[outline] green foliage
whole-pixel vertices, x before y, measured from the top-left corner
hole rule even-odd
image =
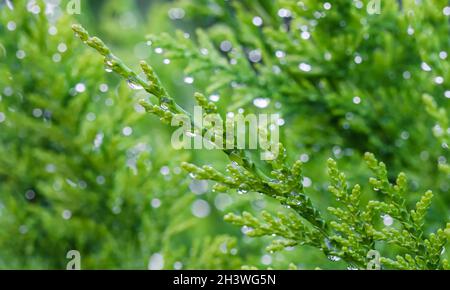
[[[246,211],[240,216],[229,214],[225,216],[225,220],[244,227],[248,236],[254,237],[269,236],[277,236],[284,239],[276,240],[266,249],[271,252],[298,245],[308,245],[319,248],[333,260],[343,259],[352,267],[367,268],[367,253],[375,247],[375,242],[385,241],[407,249],[405,256],[398,255],[395,260],[382,257],[382,262],[389,267],[401,269],[435,269],[444,268],[447,262],[440,259],[447,240],[444,230],[439,230],[426,238],[423,233],[423,223],[425,214],[431,204],[432,194],[429,190],[417,204],[415,209],[409,213],[403,196],[407,191],[407,182],[405,173],[400,173],[394,185],[390,183],[385,164],[377,161],[373,155],[367,153],[365,157],[368,165],[375,175],[370,181],[373,190],[384,194],[386,201],[370,200],[363,211],[361,203],[361,187],[357,184],[349,191],[345,175],[338,170],[336,162],[330,158],[328,165],[328,170],[331,180],[329,190],[341,206],[328,208],[329,212],[334,216],[334,220],[327,221],[304,192],[302,169],[302,162],[296,161],[291,167],[287,163],[287,156],[283,144],[278,144],[279,154],[275,160],[266,162],[270,169],[270,178],[252,160],[249,151],[234,149],[226,152],[231,162],[227,167],[227,174],[222,174],[211,166],[200,167],[185,162],[182,167],[197,179],[205,179],[217,182],[214,188],[219,191],[234,189],[241,193],[252,191],[261,193],[273,198],[292,211],[287,214],[280,213],[275,217],[267,212],[262,212],[263,222]],[[90,37],[86,30],[77,24],[73,28],[77,36],[84,42],[98,51],[104,58],[105,64],[128,81],[132,88],[142,88],[158,99],[156,104],[144,101],[140,102],[148,111],[160,117],[162,121],[169,123],[175,114],[188,114],[167,93],[152,68],[145,62],[141,62],[141,68],[148,79],[142,79],[119,59],[111,53],[108,47],[96,37]],[[375,225],[375,218],[384,213],[384,218],[394,219],[399,224],[399,228],[390,227],[379,230]],[[217,109],[214,104],[207,101],[203,95],[196,94],[197,104],[214,113]],[[169,57],[175,57],[182,51],[188,51],[188,48],[173,41],[168,48],[176,51]],[[199,45],[205,46],[205,34],[199,33]],[[182,55],[195,60],[195,55]],[[208,51],[215,48],[210,45],[206,45]],[[214,59],[219,56],[210,53]],[[204,62],[211,64],[207,57]],[[446,231],[450,230],[448,223]]]
[[[289,0],[259,1],[183,0],[170,4],[156,4],[149,21],[140,10],[133,26],[118,25],[139,7],[132,1],[95,2],[90,8],[102,12],[97,24],[90,18],[76,19],[104,37],[93,37],[79,24],[71,26],[79,40],[97,51],[102,57],[80,47],[68,31],[74,19],[64,14],[56,23],[49,22],[43,13],[35,15],[23,9],[0,9],[0,112],[5,115],[0,127],[0,250],[0,268],[64,268],[64,254],[71,249],[78,249],[85,258],[83,264],[87,268],[142,268],[163,257],[165,268],[216,269],[303,268],[371,269],[373,249],[379,251],[381,266],[386,269],[449,269],[447,248],[450,231],[448,211],[450,199],[448,82],[450,78],[448,17],[442,10],[449,4],[443,0],[417,2],[412,0],[383,2],[381,14],[369,15],[360,1],[294,1]],[[159,125],[159,120],[169,125],[177,114],[184,114],[195,125],[189,112],[194,102],[207,113],[277,113],[282,117],[282,144],[270,144],[279,152],[274,160],[261,162],[258,151],[226,147],[221,156],[203,152],[176,151],[168,148],[170,129]],[[191,180],[180,173],[182,167],[192,178],[214,183],[204,199],[212,204],[223,198],[231,198],[224,220],[241,228],[243,235],[223,223],[219,207],[206,219],[201,220],[191,215],[190,207],[199,198],[190,192]],[[166,22],[161,11],[170,7],[182,7],[186,19]],[[181,73],[194,80],[193,88],[180,85]],[[141,58],[139,72],[125,63],[135,58]],[[134,42],[156,25],[159,32]],[[16,31],[5,29],[10,21],[15,21]],[[260,254],[269,255],[271,264],[260,260]],[[16,7],[25,7],[25,1],[15,1]],[[132,55],[130,47],[145,53]],[[254,201],[265,201],[265,206],[255,206]],[[172,25],[183,29],[172,34]],[[47,33],[54,25],[57,35]],[[103,73],[102,68],[121,77]],[[144,111],[156,117],[146,119]],[[267,254],[259,249],[265,243]]]
[[[95,54],[81,48],[70,28],[72,19],[65,14],[54,24],[42,14],[35,15],[24,8],[27,1],[14,1],[15,10],[0,8],[0,42],[6,54],[1,56],[0,69],[0,111],[4,118],[0,124],[0,268],[65,269],[67,263],[66,254],[70,249],[80,251],[82,269],[144,269],[148,267],[150,257],[159,252],[164,258],[164,268],[173,269],[175,261],[185,268],[218,267],[239,268],[240,255],[228,260],[219,254],[219,244],[229,239],[225,237],[204,240],[186,234],[203,225],[190,213],[190,206],[197,199],[189,189],[190,180],[181,174],[178,164],[189,159],[188,153],[171,157],[170,150],[146,134],[165,134],[156,127],[148,131],[149,125],[131,104],[135,98],[126,85],[116,85],[96,68],[102,66]],[[189,252],[194,243],[208,244],[210,256],[203,256],[203,252]],[[4,28],[6,23],[14,23],[14,30]],[[19,51],[23,51],[25,56],[21,57]]]

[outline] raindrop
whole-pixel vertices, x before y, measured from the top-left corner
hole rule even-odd
[[[28,200],[32,200],[34,199],[36,195],[34,191],[32,190],[28,190],[25,194],[26,199]]]
[[[15,22],[13,21],[9,21],[7,24],[7,29],[11,31],[12,31],[16,30],[16,26],[17,27]]]
[[[113,62],[109,60],[106,60],[105,63],[105,71],[109,73],[113,71]]]
[[[106,180],[104,176],[97,176],[96,179],[97,184],[101,185],[105,184]]]
[[[5,0],[7,6],[10,10],[14,10],[14,7],[11,1],[12,0]]]
[[[50,28],[49,26],[48,33],[51,35],[56,35],[58,31],[56,27],[55,26],[51,26]]]
[[[421,65],[421,69],[427,72],[431,71],[432,69],[426,62],[422,62]]]
[[[149,270],[162,270],[164,266],[164,257],[160,253],[156,253],[152,255],[149,260],[148,267]]]
[[[308,40],[310,37],[310,33],[306,31],[305,31],[301,33],[301,38],[305,40]]]
[[[184,78],[184,82],[187,84],[193,84],[194,82],[194,78],[189,76],[188,76]]]
[[[92,122],[96,120],[96,116],[95,113],[89,112],[86,116],[87,121]]]
[[[42,117],[43,113],[44,112],[40,109],[38,108],[34,108],[32,113],[35,118],[39,118]]]
[[[256,107],[261,108],[266,108],[268,107],[270,103],[270,99],[264,98],[258,98],[254,100],[253,103]]]
[[[280,50],[277,50],[275,53],[276,57],[279,58],[284,58],[286,55],[286,53]]]
[[[156,209],[157,208],[159,208],[160,207],[162,203],[160,199],[156,198],[155,198],[151,200],[151,206]]]
[[[130,79],[128,79],[127,82],[128,86],[133,90],[141,90],[144,88],[141,85],[134,80]]]
[[[174,263],[174,266],[173,266],[175,270],[181,270],[183,268],[183,264],[180,262],[178,261]]]
[[[353,103],[356,104],[360,104],[361,102],[361,98],[357,96],[353,98]]]
[[[23,225],[19,227],[19,231],[21,234],[25,234],[29,231],[28,230],[27,226]]]
[[[22,50],[18,50],[16,53],[16,57],[19,59],[24,59],[26,57],[26,53]]]
[[[248,186],[246,184],[242,184],[242,186],[241,184],[237,191],[240,195],[248,193],[249,189],[248,191]]]
[[[303,63],[303,62],[299,64],[299,69],[302,71],[306,72],[310,72],[312,70],[312,66],[306,63]]]
[[[330,255],[329,257],[328,255],[328,259],[331,261],[336,262],[341,260],[341,258],[337,256]]]
[[[278,10],[278,16],[283,18],[287,18],[292,16],[292,14],[290,10],[283,8],[282,8]]]
[[[64,210],[62,214],[63,219],[68,220],[72,217],[72,212],[69,210]]]
[[[61,55],[59,53],[55,53],[52,57],[53,62],[57,63],[61,61]]]
[[[232,198],[227,194],[222,193],[217,195],[214,202],[215,206],[218,210],[223,211],[229,206],[232,204]]]
[[[251,52],[250,50],[249,57],[250,61],[256,63],[261,61],[262,60],[262,56],[260,51],[258,50],[252,50]]]
[[[104,134],[100,132],[101,133],[96,134],[96,136],[94,140],[94,147],[95,149],[99,148],[102,144],[103,142]]]
[[[285,124],[285,120],[281,118],[277,120],[276,123],[278,126],[284,126]]]
[[[282,73],[281,72],[281,68],[279,66],[275,65],[272,67],[272,69],[273,73],[278,74]]]
[[[386,226],[391,226],[393,223],[393,218],[389,215],[385,214],[387,215],[384,215],[382,216],[383,220],[383,224]]]
[[[122,134],[127,137],[132,135],[133,131],[134,130],[130,127],[128,126],[124,128],[123,127]]]
[[[107,92],[109,88],[107,84],[100,84],[99,89],[101,92],[105,93]]]
[[[450,16],[450,6],[447,6],[443,8],[443,14],[446,16]]]
[[[86,87],[85,84],[81,83],[77,83],[79,84],[76,84],[75,89],[76,92],[81,93],[85,92],[86,91]]]
[[[225,254],[228,252],[227,242],[223,242],[219,247],[220,251]]]
[[[221,42],[220,47],[221,51],[226,52],[227,52],[231,51],[232,47],[232,43],[229,41],[226,40]]]
[[[208,202],[204,200],[196,200],[192,205],[191,210],[192,214],[197,217],[199,218],[203,218],[207,217],[210,213],[210,206]]]
[[[120,206],[117,205],[112,208],[112,212],[117,215],[121,213],[122,210]]]
[[[311,186],[312,184],[312,180],[310,178],[306,177],[304,177],[302,182],[303,186],[307,188]]]
[[[405,71],[404,73],[403,71],[403,78],[406,79],[410,79],[411,77],[411,73],[409,71]]]
[[[198,195],[201,195],[207,192],[208,190],[208,182],[204,180],[192,180],[192,181],[189,186],[190,190],[194,193]]]
[[[220,96],[215,94],[213,95],[212,95],[209,97],[210,101],[214,102],[218,102],[220,100]]]
[[[160,169],[160,173],[165,176],[169,175],[170,173],[170,168],[168,166],[164,166]]]
[[[63,53],[67,51],[67,45],[64,43],[60,43],[57,48],[60,53]]]
[[[185,13],[184,9],[180,8],[171,8],[168,13],[169,17],[173,20],[176,20],[184,18],[185,14]]]
[[[254,25],[259,27],[260,26],[263,24],[263,21],[261,17],[257,16],[255,16],[252,20],[252,22]]]
[[[401,137],[404,141],[405,140],[409,139],[410,135],[408,132],[404,131],[401,133]]]
[[[439,85],[444,83],[444,78],[441,76],[437,76],[436,78],[435,76],[434,82]]]
[[[300,157],[300,161],[304,163],[307,163],[309,160],[309,155],[307,154],[302,154]]]
[[[245,235],[249,234],[248,233],[253,231],[253,228],[247,226],[243,226],[241,229],[241,232]]]
[[[54,173],[56,170],[56,166],[53,164],[47,164],[45,169],[47,169],[45,170],[49,173]]]
[[[269,255],[263,255],[261,259],[261,263],[265,265],[270,265],[272,262],[272,257]]]

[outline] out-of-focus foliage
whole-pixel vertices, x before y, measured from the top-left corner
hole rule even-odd
[[[226,231],[207,231],[222,218],[212,211],[209,221],[200,219],[191,213],[195,204],[205,207],[203,199],[197,198],[193,192],[204,193],[208,185],[194,183],[182,173],[179,164],[189,158],[188,152],[176,154],[161,141],[170,135],[159,127],[143,119],[142,111],[135,101],[138,97],[124,84],[119,84],[112,78],[107,78],[101,69],[103,65],[93,53],[82,48],[70,29],[73,19],[64,13],[55,20],[44,14],[44,3],[30,1],[14,1],[14,10],[2,5],[1,12],[0,42],[2,51],[0,66],[0,130],[0,268],[38,268],[65,269],[67,261],[66,254],[70,249],[81,252],[81,265],[83,269],[114,268],[144,269],[148,268],[239,268],[241,263],[235,247],[235,240],[226,236],[215,236]]]
[[[120,57],[111,58],[109,48],[77,26],[78,36],[105,56],[108,71],[113,70],[126,78],[124,82],[104,71],[102,60],[76,43],[68,30],[74,19],[63,12],[55,23],[42,13],[32,12],[36,1],[15,1],[13,11],[2,5],[0,33],[0,94],[0,143],[0,268],[63,268],[68,249],[80,250],[85,268],[142,268],[148,265],[153,268],[209,268],[270,267],[277,268],[367,268],[369,250],[380,250],[382,267],[405,269],[447,268],[445,245],[449,229],[441,230],[449,219],[449,85],[450,9],[447,1],[383,1],[380,14],[368,15],[364,1],[255,1],[187,0],[175,2],[92,1],[77,19],[105,41]],[[142,113],[146,110],[167,121],[183,107],[190,110],[194,90],[204,93],[195,95],[199,104],[219,112],[280,113],[284,141],[277,161],[260,163],[249,151],[226,151],[231,163],[218,153],[169,150],[170,130]],[[137,75],[123,63],[137,63],[136,59],[146,59],[158,73],[163,84],[156,83],[154,71],[145,63],[140,63],[145,75]],[[142,87],[157,98],[157,103],[137,102],[147,94],[130,90],[123,84],[130,80],[133,88]],[[205,181],[190,180],[179,170],[183,160],[197,164],[182,164],[195,179],[216,181],[214,189]],[[221,220],[223,210],[234,212],[224,219],[242,227],[241,233]],[[381,164],[366,150],[375,153]],[[361,165],[364,157],[368,166]]]

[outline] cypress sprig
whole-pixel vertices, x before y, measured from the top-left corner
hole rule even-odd
[[[268,247],[268,251],[277,251],[287,247],[299,245],[310,245],[320,249],[333,261],[342,259],[348,263],[349,267],[365,269],[367,265],[367,254],[376,248],[376,242],[386,242],[404,248],[408,253],[393,258],[381,257],[384,266],[401,269],[439,269],[448,267],[448,262],[441,259],[441,253],[446,243],[450,225],[426,237],[423,231],[423,220],[431,202],[432,195],[430,191],[424,195],[413,210],[407,210],[405,196],[408,191],[406,175],[402,172],[398,176],[395,183],[391,183],[386,164],[378,161],[373,154],[366,153],[365,158],[367,164],[374,176],[368,181],[374,192],[382,194],[382,200],[373,200],[366,203],[362,203],[363,190],[358,184],[350,188],[345,175],[339,170],[335,161],[331,159],[327,162],[330,181],[329,189],[340,206],[327,208],[333,218],[325,218],[311,200],[303,185],[303,175],[302,162],[297,161],[290,165],[287,161],[287,153],[283,145],[278,144],[279,155],[275,160],[263,162],[271,169],[269,173],[253,160],[250,152],[246,150],[231,149],[223,150],[231,162],[226,169],[226,173],[222,173],[210,166],[199,166],[185,162],[181,165],[195,179],[216,181],[214,189],[218,191],[234,190],[242,194],[249,192],[259,192],[275,199],[288,210],[288,214],[280,213],[275,217],[267,212],[262,212],[262,220],[245,211],[242,215],[229,214],[224,217],[226,221],[246,228],[246,233],[251,237],[270,236],[280,237]],[[146,110],[169,122],[174,115],[185,112],[167,93],[156,74],[147,63],[142,62],[141,67],[148,79],[141,79],[116,57],[110,51],[102,41],[92,37],[80,26],[75,25],[73,29],[85,43],[92,47],[105,57],[105,63],[111,61],[113,70],[127,80],[132,79],[149,93],[157,97],[161,103],[157,105],[141,102]],[[210,102],[202,94],[196,93],[196,102],[208,112],[217,112],[217,106]],[[378,226],[380,214],[384,220],[385,227]]]

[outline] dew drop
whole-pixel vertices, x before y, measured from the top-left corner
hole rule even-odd
[[[258,27],[262,25],[263,23],[263,21],[261,17],[257,16],[255,16],[252,20],[253,25],[254,25]]]
[[[105,71],[109,73],[113,71],[113,62],[110,60],[105,60]]]
[[[212,95],[209,97],[210,101],[214,102],[218,102],[220,100],[220,96],[216,94],[215,94],[213,95]]]
[[[384,225],[387,226],[391,226],[393,223],[393,218],[389,215],[385,214],[387,215],[384,215],[382,216]]]
[[[192,205],[191,210],[192,214],[197,217],[200,218],[204,218],[208,216],[209,216],[211,210],[208,202],[204,200],[196,200]]]
[[[270,99],[264,98],[258,98],[254,100],[253,103],[256,107],[261,108],[267,108],[270,103]]]
[[[7,24],[7,28],[9,31],[13,31],[16,30],[16,26],[17,27],[15,22],[13,21],[9,21]]]
[[[302,71],[306,72],[310,72],[312,70],[312,66],[306,63],[303,63],[303,62],[299,64],[299,69]]]
[[[208,182],[204,180],[192,180],[192,181],[189,186],[189,188],[193,193],[197,195],[201,195],[207,192],[208,190]]]
[[[194,78],[189,76],[188,76],[184,78],[184,82],[187,84],[193,84],[194,82]]]
[[[151,205],[154,209],[155,207],[155,209],[160,207],[162,203],[160,199],[154,198],[153,200],[152,198]]]
[[[5,0],[7,6],[10,10],[14,10],[14,7],[11,1],[12,0]]]
[[[269,265],[272,264],[272,257],[269,255],[264,255],[263,257],[262,255],[261,262],[261,263],[265,265]]]
[[[341,260],[341,258],[337,256],[330,255],[329,257],[328,255],[328,259],[333,262],[336,262]]]
[[[130,79],[126,81],[128,82],[127,83],[130,88],[134,90],[142,90],[143,88],[142,86],[135,81]]]
[[[63,219],[68,220],[72,217],[72,212],[69,210],[64,210],[62,214]]]
[[[426,62],[422,62],[421,65],[422,70],[428,72],[432,70],[432,69]]]
[[[149,270],[162,270],[164,266],[164,257],[160,253],[156,253],[152,255],[149,260],[148,267]]]

